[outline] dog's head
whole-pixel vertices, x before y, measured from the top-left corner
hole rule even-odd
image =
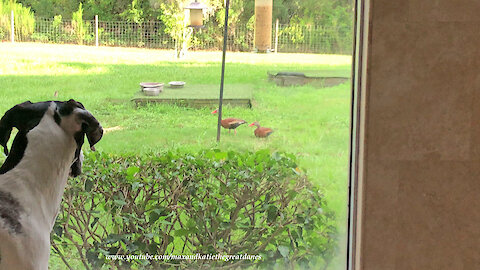
[[[7,159],[0,169],[0,174],[7,172],[16,166],[23,157],[28,141],[26,136],[29,131],[38,125],[40,121],[49,108],[53,111],[53,117],[56,123],[76,140],[77,148],[75,154],[75,158],[70,171],[71,176],[78,176],[81,172],[82,162],[83,158],[81,150],[85,136],[86,136],[92,150],[95,150],[94,145],[102,138],[103,130],[100,124],[91,113],[87,111],[81,103],[72,99],[64,102],[58,101],[52,101],[33,103],[28,101],[17,105],[10,109],[5,114],[0,120],[0,145],[3,146]],[[18,132],[14,140],[10,152],[7,146],[13,127],[17,128]]]

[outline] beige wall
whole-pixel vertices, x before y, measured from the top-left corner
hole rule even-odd
[[[363,91],[364,107],[361,108],[364,118],[360,123],[363,147],[359,157],[359,193],[356,254],[357,269],[377,269],[381,270],[398,269],[480,269],[480,0],[371,0],[365,3],[368,18],[364,68]]]

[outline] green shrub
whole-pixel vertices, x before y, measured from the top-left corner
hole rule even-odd
[[[222,152],[215,149],[193,154],[168,153],[146,157],[126,156],[122,157],[96,153],[86,154],[83,176],[70,180],[65,192],[63,203],[52,234],[52,244],[55,252],[62,257],[67,249],[75,248],[85,267],[98,268],[104,264],[119,267],[152,268],[184,267],[255,266],[302,264],[313,266],[328,264],[335,251],[335,221],[332,214],[325,210],[324,200],[318,189],[310,184],[306,176],[297,166],[295,156],[288,154],[274,153],[264,150],[254,153]],[[128,255],[181,255],[196,254],[261,255],[261,260],[180,260],[176,259],[156,260],[108,260],[107,255]]]
[[[56,15],[55,17],[54,15],[53,24],[52,22],[53,28],[54,30],[58,30],[63,24],[62,15]]]
[[[72,22],[71,20],[73,30],[76,40],[78,44],[83,44],[86,34],[86,26],[83,20],[83,10],[82,3],[79,3],[79,6],[77,11],[72,13]]]
[[[46,43],[50,40],[48,35],[47,34],[39,33],[34,33],[31,35],[31,39],[36,42],[42,42]]]

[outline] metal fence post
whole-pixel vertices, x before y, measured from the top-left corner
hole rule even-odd
[[[276,21],[275,34],[275,46],[274,49],[276,54],[278,51],[278,38],[279,24],[279,20],[277,17]]]
[[[15,11],[11,10],[11,42],[14,43],[14,28],[15,30],[14,25],[14,12]]]
[[[98,15],[95,15],[95,44],[97,48],[99,45],[98,27]]]

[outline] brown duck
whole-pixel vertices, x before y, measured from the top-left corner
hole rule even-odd
[[[221,120],[221,126],[224,128],[229,130],[229,134],[231,129],[235,130],[234,131],[235,136],[236,134],[236,128],[241,125],[246,123],[246,121],[241,119],[233,118],[227,118]],[[218,109],[217,109],[213,111],[212,114],[214,114],[218,113]]]
[[[252,123],[248,126],[255,126],[257,127],[254,131],[255,136],[260,138],[264,138],[269,136],[270,135],[274,132],[271,128],[263,127],[261,127],[259,123],[256,121]]]

